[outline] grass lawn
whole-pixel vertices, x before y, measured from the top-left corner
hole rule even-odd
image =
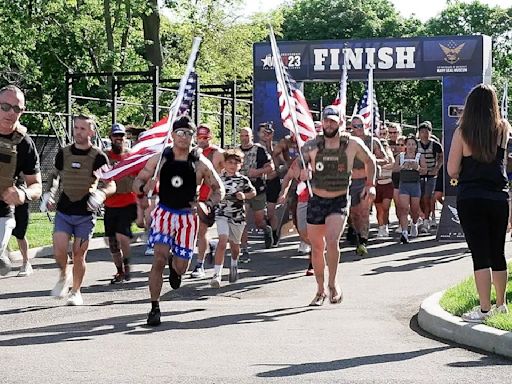
[[[29,247],[33,248],[42,246],[51,245],[52,243],[53,223],[48,218],[46,213],[36,212],[38,213],[31,213],[27,233],[27,239],[29,243]],[[102,218],[98,218],[95,227],[93,237],[104,237],[104,222]],[[9,244],[9,249],[14,251],[19,249],[15,238],[11,237]],[[133,233],[142,231],[141,230],[133,224],[132,229]],[[49,214],[53,218],[56,214],[53,212]]]
[[[479,305],[478,297],[473,277],[470,277],[459,284],[447,290],[441,299],[440,302],[441,307],[448,312],[456,316],[460,316],[464,313]],[[512,301],[512,261],[508,265],[509,275],[508,274],[507,298],[508,306],[510,314],[506,315],[500,314],[491,317],[485,321],[486,325],[507,331],[512,331],[512,305],[510,304]],[[493,286],[492,291],[492,301],[495,302],[495,292]]]

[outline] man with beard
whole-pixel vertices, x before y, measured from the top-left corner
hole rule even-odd
[[[313,195],[309,201],[307,211],[307,232],[312,250],[312,262],[317,284],[317,292],[310,306],[321,306],[326,298],[324,281],[324,273],[325,265],[324,254],[325,250],[329,275],[328,281],[329,301],[334,304],[342,302],[343,295],[336,278],[340,255],[339,240],[344,228],[350,203],[347,197],[350,184],[353,162],[357,159],[365,165],[367,172],[366,182],[363,189],[364,194],[371,198],[375,198],[375,159],[369,150],[360,139],[339,131],[341,117],[339,110],[336,106],[329,106],[324,109],[322,116],[323,135],[305,143],[303,150],[305,161],[311,165],[311,182]],[[301,180],[309,178],[309,170],[301,170]]]
[[[110,283],[114,284],[130,280],[130,256],[131,250],[130,245],[133,235],[130,227],[137,217],[137,211],[136,196],[132,189],[132,184],[133,180],[136,175],[128,175],[116,181],[116,193],[105,200],[105,213],[104,217],[105,231],[105,235],[108,239],[110,251],[117,271]],[[111,150],[106,153],[112,165],[114,165],[122,160],[127,156],[128,150],[126,143],[126,132],[125,127],[121,124],[116,123],[112,125],[111,133],[110,137],[112,145]]]
[[[96,132],[96,125],[92,117],[80,114],[73,119],[73,133],[74,143],[59,150],[55,159],[55,167],[56,171],[49,183],[49,191],[44,193],[42,205],[46,205],[47,209],[54,209],[55,205],[54,198],[60,182],[62,183],[62,193],[56,206],[57,212],[54,221],[53,246],[55,259],[60,269],[60,277],[51,293],[55,297],[63,298],[68,295],[68,289],[71,282],[71,276],[67,270],[68,254],[68,246],[71,236],[75,236],[72,248],[73,265],[72,272],[72,287],[67,300],[67,304],[72,306],[83,305],[81,289],[86,269],[86,257],[88,249],[89,241],[92,236],[96,220],[96,213],[107,197],[115,192],[116,186],[112,180],[100,186],[98,172],[104,165],[108,165],[108,159],[104,152],[93,145],[91,140]]]
[[[198,147],[203,150],[202,154],[209,159],[218,174],[224,167],[224,160],[223,149],[217,146],[212,143],[212,135],[211,128],[207,125],[203,123],[197,129],[197,136],[196,138]],[[204,262],[206,251],[208,245],[207,234],[208,227],[213,226],[213,219],[209,222],[202,221],[200,216],[197,238],[197,247],[198,251],[197,262],[191,274],[191,278],[201,278],[205,276],[204,266]],[[205,202],[208,200],[211,190],[204,182],[200,187],[198,201]],[[215,251],[215,243],[211,242],[210,245],[210,251],[213,257]]]

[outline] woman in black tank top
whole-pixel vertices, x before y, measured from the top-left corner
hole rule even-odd
[[[475,281],[479,297],[480,305],[462,315],[463,320],[470,322],[481,322],[494,313],[508,313],[506,302],[507,266],[504,254],[504,247],[508,216],[508,187],[505,167],[506,147],[510,132],[510,126],[507,121],[501,118],[496,94],[492,86],[481,84],[473,89],[468,96],[458,127],[454,133],[447,166],[448,174],[454,179],[458,179],[457,204],[459,219],[472,255]],[[496,290],[496,306],[491,306],[491,280]]]

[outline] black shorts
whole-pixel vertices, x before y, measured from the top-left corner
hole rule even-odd
[[[267,181],[266,186],[266,196],[267,202],[276,204],[277,202],[281,188],[281,181],[279,177],[275,177],[274,179],[270,180]]]
[[[132,223],[136,220],[137,216],[137,204],[132,204],[126,207],[114,208],[105,207],[104,223],[105,229],[105,237],[115,237],[116,233],[122,234],[130,238],[134,237],[132,233],[131,228]]]
[[[11,234],[20,240],[24,239],[26,234],[29,220],[29,204],[24,204],[15,207],[14,216],[15,216],[16,226],[13,230]]]
[[[399,189],[400,179],[400,173],[398,172],[393,172],[392,175],[392,181],[394,189]]]
[[[324,198],[314,195],[309,199],[307,210],[307,223],[315,225],[321,225],[325,224],[325,220],[329,215],[336,214],[347,216],[349,206],[346,194],[335,198]]]

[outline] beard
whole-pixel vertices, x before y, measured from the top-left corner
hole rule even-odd
[[[324,136],[328,138],[332,138],[336,136],[339,132],[339,129],[335,129],[332,131],[326,131],[324,127],[323,132]]]
[[[112,144],[112,152],[116,154],[121,154],[122,152],[122,146],[117,145],[113,143]]]

